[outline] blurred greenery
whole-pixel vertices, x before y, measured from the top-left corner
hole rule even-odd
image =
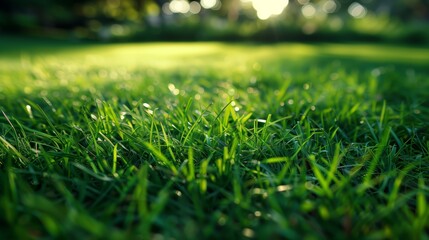
[[[0,33],[8,33],[44,36],[67,39],[106,41],[190,41],[205,40],[240,41],[244,40],[259,41],[334,41],[338,42],[353,41],[388,42],[415,44],[429,44],[429,36],[427,28],[429,17],[429,3],[425,0],[381,0],[281,0],[277,1],[247,0],[101,0],[3,0],[0,9]]]

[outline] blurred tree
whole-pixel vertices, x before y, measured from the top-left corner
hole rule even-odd
[[[429,1],[425,0],[401,0],[396,2],[395,7],[395,13],[401,16],[402,19],[411,20],[417,19],[418,20],[429,20]]]
[[[331,19],[339,19],[344,22],[350,19],[350,6],[357,3],[364,7],[366,12],[390,16],[390,19],[400,20],[404,22],[429,22],[429,0],[289,0],[289,5],[281,16],[277,16],[275,21],[259,24],[250,2],[255,0],[221,0],[221,10],[202,8],[198,15],[199,19],[188,12],[171,14],[168,9],[168,3],[178,0],[0,0],[0,29],[13,32],[26,31],[40,31],[46,29],[61,29],[65,30],[76,29],[86,29],[85,31],[94,33],[104,31],[109,31],[110,26],[118,24],[122,26],[129,25],[149,27],[161,27],[172,23],[176,26],[181,23],[187,24],[191,22],[201,24],[210,24],[226,26],[226,18],[230,23],[247,24],[249,29],[256,25],[260,26],[281,26],[277,29],[288,27],[300,28],[324,24]],[[309,6],[318,12],[314,17],[303,17],[304,7]],[[329,2],[335,5],[335,11],[329,12],[323,10],[324,4]],[[214,0],[179,0],[181,1],[196,2],[203,5],[203,1],[212,2]]]

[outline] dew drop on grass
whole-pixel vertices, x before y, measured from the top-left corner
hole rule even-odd
[[[311,86],[307,83],[303,85],[303,88],[306,90],[308,90],[310,87]]]
[[[281,186],[277,186],[277,190],[278,192],[282,192],[292,190],[292,186],[290,185],[279,185]]]
[[[180,92],[180,90],[176,88],[174,84],[170,83],[169,85],[168,83],[168,88],[173,95],[178,95]]]
[[[75,124],[72,125],[73,128],[83,132],[83,129],[79,126]]]
[[[255,211],[254,214],[256,217],[261,217],[262,215],[263,214],[259,211]]]
[[[148,110],[145,111],[150,115],[153,115],[153,110],[148,109]]]
[[[128,113],[125,112],[120,112],[120,119],[123,120],[125,119],[125,115]]]
[[[150,104],[147,103],[143,103],[143,106],[146,108],[151,108]]]
[[[176,190],[175,193],[178,197],[181,197],[182,196],[182,192],[178,190]]]
[[[221,226],[225,225],[227,220],[226,217],[222,215],[223,216],[220,216],[218,220],[218,224]]]
[[[260,188],[255,188],[252,190],[253,194],[258,195],[262,195],[264,192],[264,190]]]
[[[294,104],[294,100],[293,99],[289,99],[288,102],[289,106],[290,105]]]
[[[248,228],[244,228],[242,233],[243,235],[244,236],[248,238],[253,238],[255,235],[255,233],[252,229]]]
[[[33,119],[32,109],[30,105],[26,105],[26,110],[30,118]]]
[[[171,92],[172,91],[175,89],[175,85],[171,83],[168,84],[168,88]]]

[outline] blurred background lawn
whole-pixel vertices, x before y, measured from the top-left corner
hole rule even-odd
[[[37,0],[3,0],[0,4],[0,34],[18,34],[76,40],[107,41],[213,41],[284,41],[347,42],[352,41],[429,45],[429,4],[427,0],[264,0]]]

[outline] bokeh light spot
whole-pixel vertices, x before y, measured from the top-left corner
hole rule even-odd
[[[313,18],[315,16],[316,12],[316,8],[311,4],[308,4],[304,5],[301,9],[301,11],[304,17],[309,18]]]
[[[169,7],[171,12],[176,13],[181,13],[183,14],[189,12],[190,8],[190,5],[188,1],[184,0],[174,0],[170,2]]]
[[[190,8],[190,13],[195,14],[196,14],[200,13],[201,9],[201,7],[200,3],[196,2],[197,1],[193,1],[189,4]]]
[[[309,3],[309,0],[298,0],[298,3],[302,5],[305,5]]]
[[[218,3],[218,1],[216,0],[201,0],[201,6],[206,9],[210,9],[215,7]]]
[[[348,12],[352,17],[357,18],[362,18],[366,16],[367,12],[366,8],[364,6],[359,3],[355,2],[354,2],[349,6],[348,11]]]
[[[324,12],[328,13],[332,13],[336,11],[337,7],[337,3],[333,0],[329,0],[327,1],[323,4],[323,8],[322,6]]]

